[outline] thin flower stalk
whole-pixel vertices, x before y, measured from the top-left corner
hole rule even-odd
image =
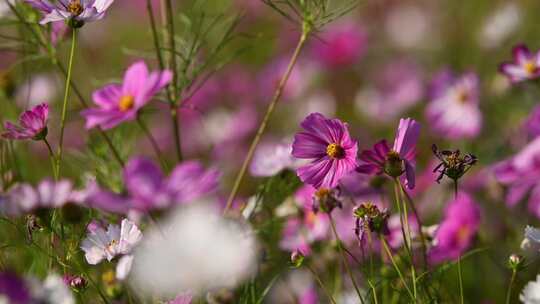
[[[43,140],[45,144],[46,145],[48,150],[49,156],[51,162],[53,173],[53,175],[56,171],[55,155],[52,149],[50,144],[49,143],[45,137]]]
[[[511,302],[512,289],[514,284],[515,279],[517,272],[516,268],[512,269],[512,273],[509,284],[507,290],[506,295],[506,299],[505,303],[508,304],[512,303]]]
[[[308,264],[306,264],[306,268],[310,271],[317,282],[321,288],[332,304],[337,304],[337,303],[330,292],[325,286],[321,279],[314,269]]]
[[[71,47],[69,56],[68,67],[65,85],[65,89],[63,102],[61,115],[60,130],[60,136],[56,162],[56,167],[55,178],[59,178],[58,177],[60,173],[63,153],[63,143],[67,112],[67,105],[69,96],[71,79],[72,74],[73,62],[76,45],[77,35],[77,30],[73,28],[72,32],[72,36]]]
[[[143,132],[150,142],[155,153],[157,157],[162,165],[163,169],[167,168],[168,167],[165,159],[163,153],[162,153],[156,140],[146,125],[146,124],[139,114],[136,119],[139,126]]]
[[[383,248],[390,260],[400,279],[402,283],[406,289],[408,294],[415,303],[416,299],[413,293],[407,284],[405,279],[390,250],[387,242],[384,236],[381,233],[380,238],[381,242],[383,246]]]
[[[349,266],[342,243],[337,232],[337,230],[333,218],[330,213],[327,213],[328,215],[332,230],[333,233],[337,243],[339,253],[340,253],[344,266],[349,276],[357,294],[362,304],[365,303],[361,294],[360,290],[352,272]]]
[[[224,212],[225,215],[231,207],[236,196],[243,178],[252,159],[255,151],[262,136],[266,129],[269,120],[278,102],[282,98],[283,90],[299,58],[299,56],[309,36],[311,30],[309,26],[303,26],[303,30],[294,52],[290,60],[287,68],[279,83],[279,84],[269,105],[262,121],[252,142],[239,172],[235,179],[233,188],[228,198]]]
[[[418,230],[417,232],[420,238],[420,240],[422,248],[422,253],[424,265],[424,267],[426,270],[428,265],[427,246],[427,242],[425,238],[424,234],[422,231],[422,226],[423,228],[422,222],[414,204],[413,200],[404,188],[404,187],[401,183],[400,187],[402,196],[405,197],[406,203],[408,204],[412,211],[418,224]]]
[[[461,253],[458,257],[457,261],[458,273],[459,288],[460,298],[460,303],[463,304],[464,304],[464,300],[463,281],[462,277],[461,260]]]

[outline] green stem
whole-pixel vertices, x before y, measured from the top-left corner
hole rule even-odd
[[[400,183],[401,192],[404,197],[405,197],[406,201],[413,212],[414,215],[418,225],[418,233],[420,238],[422,249],[422,253],[424,265],[424,270],[426,270],[428,265],[427,249],[426,240],[423,232],[422,231],[423,224],[412,199],[409,195],[404,188],[404,186]]]
[[[72,28],[72,40],[70,53],[69,58],[67,75],[65,85],[65,89],[61,117],[60,136],[57,156],[56,163],[56,172],[55,176],[59,177],[61,168],[63,152],[63,144],[65,127],[67,110],[67,105],[68,101],[71,78],[73,64],[73,60],[76,46],[76,36],[77,30]]]
[[[410,247],[409,246],[407,235],[405,231],[405,226],[401,202],[399,195],[399,191],[397,187],[398,187],[399,182],[396,177],[394,180],[394,192],[395,202],[398,212],[400,220],[400,223],[402,235],[404,242],[404,246],[406,250],[411,263],[413,262],[413,259]]]
[[[330,213],[327,213],[330,221],[332,230],[337,243],[339,253],[340,253],[344,266],[349,276],[357,294],[362,304],[364,303],[364,301],[357,283],[351,270],[348,263],[347,258],[345,255],[342,243],[337,232],[337,230],[333,218]]]
[[[514,269],[513,268],[511,278],[507,289],[506,298],[506,304],[510,304],[511,296],[512,292],[512,288],[515,280],[516,274],[516,270]]]
[[[463,282],[462,276],[461,261],[461,255],[459,255],[458,258],[457,262],[458,270],[459,289],[460,295],[460,303],[462,304],[464,303],[464,299]]]
[[[157,157],[162,165],[164,169],[167,168],[167,164],[163,155],[156,140],[140,116],[141,115],[137,115],[137,119],[136,119],[138,124],[150,142]]]
[[[285,86],[293,69],[297,62],[300,54],[310,33],[309,27],[305,26],[294,52],[289,62],[286,70],[280,81],[278,86],[274,94],[273,98],[269,104],[264,117],[251,144],[240,170],[236,178],[231,192],[228,198],[226,206],[223,213],[226,214],[230,208],[238,192],[240,185],[254,154],[256,148],[265,130],[269,120],[279,100],[280,100]]]
[[[176,57],[176,49],[175,34],[173,10],[171,0],[166,0],[165,3],[166,23],[167,27],[168,47],[170,48],[169,65],[173,75],[172,83],[169,87],[169,101],[171,113],[171,120],[177,157],[178,161],[182,161],[182,156],[180,135],[178,123],[177,102],[178,94],[179,90],[178,85],[178,73]]]
[[[54,178],[56,181],[58,178],[58,176],[56,176],[56,172],[55,157],[54,153],[49,143],[45,137],[43,140],[46,145],[48,149],[49,157],[51,162]]]
[[[147,10],[149,18],[153,38],[154,46],[156,53],[156,55],[160,69],[163,70],[164,68],[164,62],[162,57],[160,44],[159,37],[158,37],[156,24],[155,17],[153,10],[152,0],[147,0]]]
[[[308,269],[312,274],[321,288],[322,288],[324,292],[331,302],[331,303],[335,304],[337,303],[330,292],[328,291],[320,278],[313,268],[310,265],[306,264],[306,266]]]
[[[416,300],[413,294],[408,286],[404,277],[402,273],[394,259],[387,242],[384,236],[380,234],[380,239],[384,249],[392,264],[398,274],[399,277],[402,283],[406,289],[409,295],[414,302],[416,302]]]

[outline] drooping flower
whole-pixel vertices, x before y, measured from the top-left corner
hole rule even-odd
[[[351,171],[356,167],[357,141],[351,138],[348,129],[348,125],[337,119],[328,119],[319,113],[312,113],[300,124],[305,131],[297,133],[294,138],[292,155],[298,158],[312,160],[309,164],[301,167],[297,170],[297,174],[303,182],[313,185],[316,188],[332,188],[336,186],[341,178]]]
[[[9,121],[4,124],[5,131],[2,133],[2,137],[7,139],[18,140],[28,139],[39,140],[46,138],[48,130],[47,127],[48,114],[49,110],[48,104],[44,103],[36,106],[20,115],[19,120],[19,126],[15,125]]]
[[[27,183],[19,184],[12,188],[7,194],[4,200],[0,205],[0,210],[4,213],[11,216],[16,216],[35,211],[39,209],[47,209],[60,208],[70,201],[72,192],[72,183],[68,180],[53,181],[49,179],[45,179],[35,187]]]
[[[529,304],[536,304],[540,303],[540,274],[538,274],[536,278],[536,281],[531,281],[526,284],[519,297],[519,298],[522,303]]]
[[[47,0],[26,0],[24,1],[41,12],[44,16],[40,23],[41,24],[46,24],[52,22],[65,21],[69,21],[72,27],[81,27],[84,23],[99,20],[103,18],[107,10],[114,1],[115,0],[58,0],[54,4]]]
[[[159,228],[151,228],[145,232],[145,237],[134,253],[133,266],[130,277],[130,284],[144,295],[157,295],[163,297],[174,297],[180,292],[190,292],[197,294],[221,288],[231,288],[240,283],[253,272],[257,254],[257,247],[253,232],[248,226],[222,217],[218,210],[207,203],[217,203],[200,201],[194,204],[180,208],[170,217],[159,224]]]
[[[139,110],[145,105],[162,89],[172,80],[172,74],[169,70],[149,72],[146,64],[142,61],[138,61],[129,67],[126,72],[122,84],[109,84],[94,92],[92,97],[98,108],[85,109],[80,114],[86,118],[86,128],[89,129],[99,126],[105,129],[111,129],[123,122],[136,119]]]
[[[315,59],[322,63],[325,66],[329,68],[336,68],[349,66],[356,63],[365,52],[367,44],[367,34],[361,26],[351,21],[334,24],[321,34],[321,40],[315,40],[312,49]]]
[[[530,196],[528,200],[528,211],[540,218],[540,185],[539,181],[540,177],[540,138],[536,138],[515,155],[507,159],[496,164],[493,168],[494,173],[497,180],[504,185],[508,186],[508,190],[505,199],[507,206],[512,207],[521,201],[530,192]]]
[[[454,200],[450,202],[445,211],[445,215],[444,219],[436,231],[434,245],[429,252],[429,258],[432,263],[438,263],[447,260],[454,260],[464,253],[466,249],[470,246],[478,230],[480,222],[480,210],[472,198],[468,194],[461,192]]]
[[[394,178],[401,176],[405,173],[405,184],[409,189],[413,189],[415,185],[415,166],[416,144],[418,140],[420,129],[420,123],[410,118],[405,119],[401,119],[398,128],[392,150],[386,140],[381,140],[374,145],[373,149],[362,151],[359,157],[362,163],[356,168],[357,172],[367,174],[374,174],[378,175],[384,173]]]
[[[431,100],[426,108],[426,116],[430,123],[431,129],[437,134],[445,138],[451,139],[474,138],[480,133],[482,125],[482,114],[479,108],[479,81],[478,76],[474,73],[470,72],[457,77],[449,71],[443,71],[437,74],[431,85]]]
[[[81,248],[85,253],[85,257],[88,263],[92,265],[98,264],[105,259],[109,261],[120,255],[116,268],[116,279],[123,280],[127,278],[131,269],[133,258],[131,254],[132,251],[142,238],[142,234],[138,227],[132,222],[126,219],[122,219],[121,226],[110,224],[106,230],[101,226],[88,229],[88,236],[81,242]]]
[[[512,51],[513,55],[513,62],[508,62],[502,63],[499,68],[499,71],[508,77],[512,83],[515,83],[527,80],[535,79],[540,76],[540,52],[533,53],[523,44],[519,44],[514,47]]]
[[[153,209],[165,208],[179,204],[185,204],[216,191],[218,187],[220,175],[219,171],[215,169],[205,169],[198,161],[186,161],[176,166],[169,177],[165,178],[157,165],[150,159],[143,157],[134,157],[126,164],[123,175],[126,191],[125,195],[115,193],[105,190],[97,191],[89,194],[87,201],[89,205],[111,212],[120,213],[125,213],[133,209],[144,212]]]

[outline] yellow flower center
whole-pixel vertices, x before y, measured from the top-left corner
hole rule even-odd
[[[127,111],[133,108],[134,106],[134,97],[130,95],[124,95],[126,96],[122,96],[119,101],[119,109],[124,112],[125,111]]]
[[[330,189],[326,188],[320,188],[315,192],[315,196],[319,199],[325,198],[326,197],[330,195]]]
[[[467,102],[469,98],[469,94],[465,90],[461,90],[458,92],[458,96],[457,98],[460,103],[465,103]]]
[[[73,0],[68,4],[67,9],[71,14],[75,16],[79,16],[83,11],[84,10],[80,2],[80,0]]]
[[[326,151],[327,155],[331,157],[332,158],[343,158],[345,155],[345,150],[339,144],[335,143],[332,143],[327,146]]]
[[[535,63],[533,61],[529,61],[525,63],[524,68],[528,74],[532,74],[535,73],[537,69]]]
[[[464,227],[460,227],[457,233],[457,238],[459,243],[464,243],[468,239],[469,233],[469,228],[466,226],[462,226]]]

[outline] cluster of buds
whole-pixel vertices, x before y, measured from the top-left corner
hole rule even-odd
[[[386,210],[380,210],[375,204],[368,202],[356,207],[353,211],[353,216],[356,218],[355,233],[361,242],[363,233],[366,229],[377,234],[383,234],[385,235],[389,233],[388,225],[387,224],[389,216],[389,212]]]
[[[433,172],[438,172],[441,174],[436,178],[438,183],[445,175],[454,181],[456,181],[464,175],[477,161],[477,157],[471,154],[463,154],[458,150],[439,150],[437,146],[433,143],[432,148],[434,155],[442,162],[436,166]]]
[[[320,211],[327,213],[331,213],[333,209],[337,208],[342,208],[342,202],[338,199],[339,193],[337,189],[319,188],[315,193],[313,199],[313,212],[316,213]]]

